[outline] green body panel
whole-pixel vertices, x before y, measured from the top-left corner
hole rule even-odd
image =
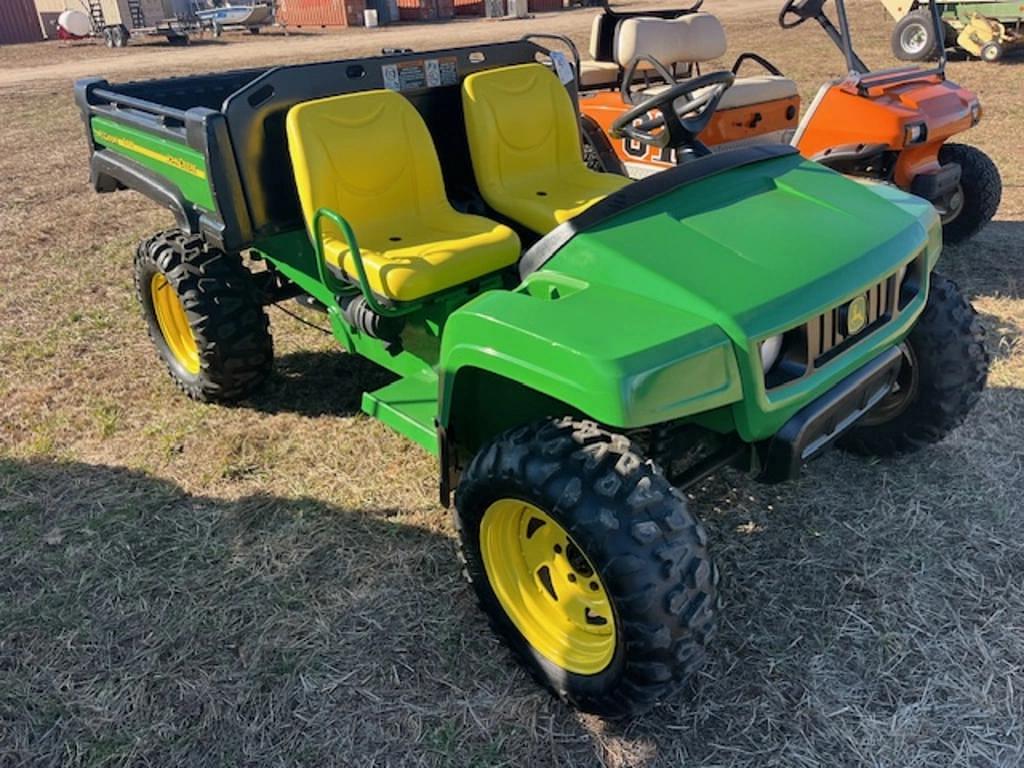
[[[371,393],[364,393],[362,400],[362,410],[410,438],[432,453],[437,453],[438,443],[434,421],[437,409],[437,380],[435,376],[415,377],[401,379]]]
[[[93,139],[99,144],[118,154],[125,156],[160,174],[176,186],[187,200],[209,212],[216,209],[204,159],[201,153],[181,143],[102,117],[92,117],[90,123]]]
[[[1024,18],[1024,6],[1019,2],[1006,2],[997,0],[990,2],[983,1],[977,2],[940,2],[939,6],[942,17],[948,20],[955,20],[965,23],[969,22],[972,14],[977,14],[1003,22],[1013,22]]]
[[[757,341],[789,329],[867,290],[928,249],[933,262],[941,248],[938,220],[931,205],[894,189],[855,182],[793,155],[729,171],[677,189],[620,214],[572,240],[515,292],[494,292],[469,302],[450,317],[442,344],[442,424],[449,420],[456,380],[464,368],[481,368],[506,376],[578,408],[582,413],[616,427],[629,428],[693,416],[731,405],[732,427],[747,441],[769,438],[799,409],[906,335],[923,306],[926,290],[895,321],[868,336],[816,374],[768,393],[764,387]]]
[[[932,206],[891,186],[856,182],[793,154],[734,169],[679,188],[616,215],[569,241],[552,259],[513,290],[497,288],[474,294],[456,291],[407,314],[400,344],[389,345],[348,325],[336,295],[320,281],[315,252],[304,229],[288,232],[259,242],[257,250],[286,277],[327,307],[332,328],[342,346],[398,374],[402,379],[363,398],[363,409],[435,453],[437,424],[450,428],[456,411],[460,414],[459,437],[478,444],[500,428],[551,413],[578,413],[622,430],[682,419],[753,441],[769,438],[800,409],[906,335],[923,307],[928,287],[893,321],[871,334],[812,375],[771,391],[765,389],[758,344],[860,294],[926,252],[930,269],[941,251],[941,228]]]

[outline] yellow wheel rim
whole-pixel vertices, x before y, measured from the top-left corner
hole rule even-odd
[[[516,627],[533,648],[551,662],[573,673],[591,675],[601,672],[612,660],[616,645],[616,631],[613,611],[603,583],[584,553],[561,526],[536,506],[516,499],[503,499],[493,503],[485,512],[480,527],[480,543],[484,567],[490,584],[501,605]]]
[[[200,369],[198,348],[182,303],[175,291],[163,274],[157,273],[152,278],[150,288],[155,315],[162,335],[174,359],[190,374],[197,374]]]

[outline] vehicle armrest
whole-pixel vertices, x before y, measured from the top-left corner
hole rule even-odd
[[[779,76],[783,76],[783,73],[775,66],[765,58],[757,54],[750,52],[743,52],[736,60],[731,70],[733,74],[737,74],[743,63],[749,60],[753,61],[761,66],[772,75]]]
[[[354,232],[346,219],[333,210],[321,207],[315,213],[313,219],[313,244],[316,256],[316,265],[321,281],[334,292],[350,287],[342,284],[332,275],[327,267],[322,230],[322,221],[326,218],[339,228],[349,247],[355,266],[360,290],[371,310],[383,316],[392,316],[404,313],[382,303],[370,288],[358,243]]]

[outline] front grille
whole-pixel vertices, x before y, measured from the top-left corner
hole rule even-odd
[[[863,293],[833,307],[784,333],[782,347],[776,363],[764,376],[766,389],[771,390],[808,376],[895,318],[920,291],[926,272],[926,257],[923,252],[903,270],[894,273],[870,287]]]
[[[826,363],[856,342],[860,338],[872,332],[892,318],[891,308],[895,305],[897,287],[895,274],[873,286],[864,294],[827,311],[807,323],[808,354],[816,368]],[[864,321],[854,332],[849,333],[848,327],[850,308],[857,299],[864,299]]]

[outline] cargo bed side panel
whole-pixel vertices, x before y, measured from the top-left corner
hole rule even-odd
[[[92,136],[97,145],[129,158],[164,177],[178,188],[186,200],[207,211],[215,211],[215,206],[209,182],[205,160],[201,153],[185,145],[109,119],[97,116],[91,119]]]

